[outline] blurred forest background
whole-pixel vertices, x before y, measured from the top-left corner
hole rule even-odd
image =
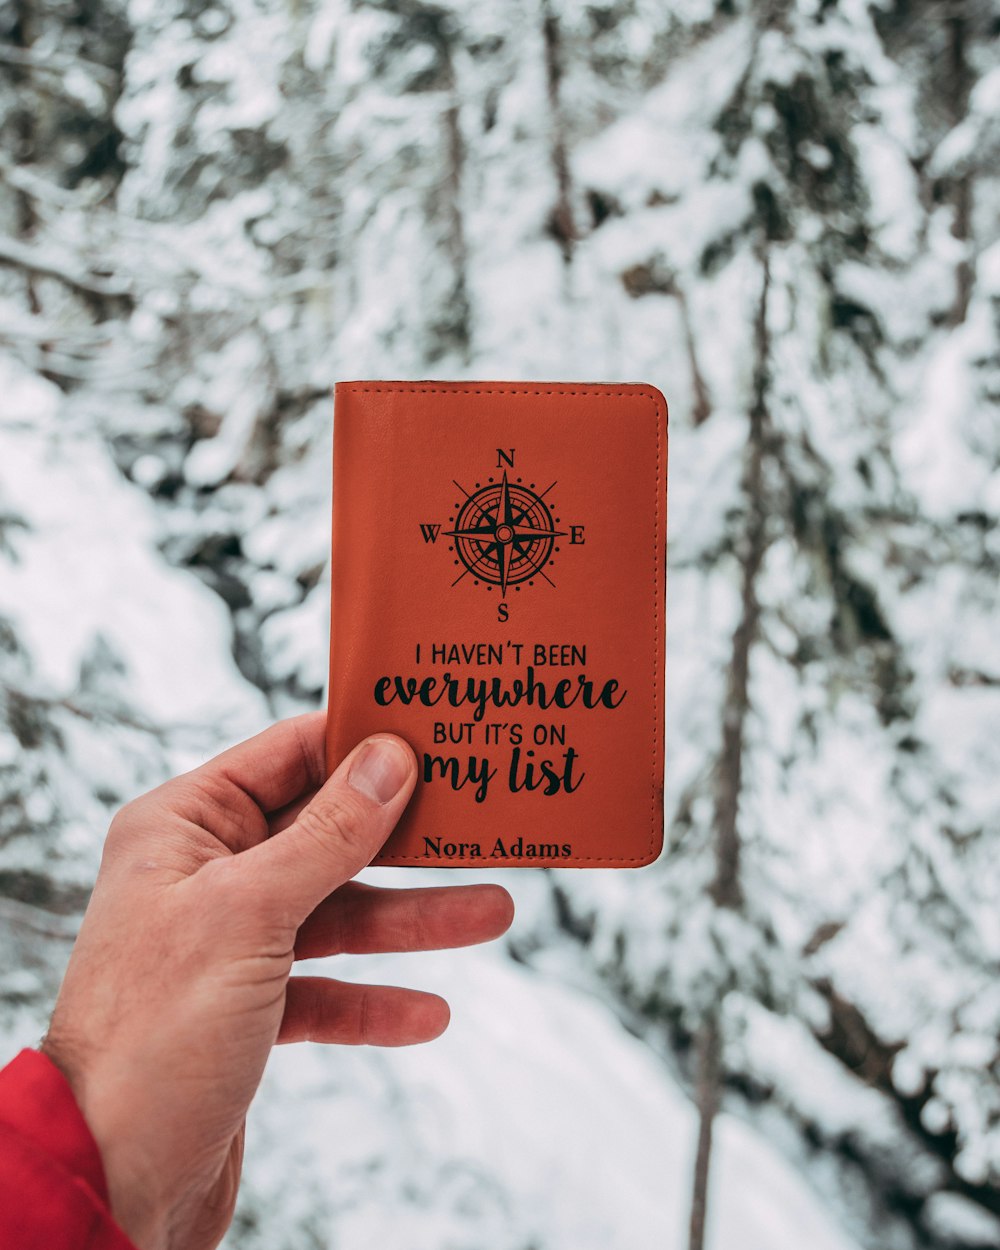
[[[1000,1245],[1000,649],[997,645],[1000,483],[1000,11],[984,0],[439,0],[0,0],[0,1030],[4,1059],[39,1040],[114,810],[127,799],[282,716],[322,704],[327,665],[329,476],[333,382],[364,377],[652,381],[671,403],[666,850],[656,866],[637,872],[504,873],[520,909],[510,937],[494,949],[354,961],[349,975],[421,985],[448,994],[454,1023],[439,1043],[405,1052],[287,1048],[274,1056],[250,1123],[245,1191],[226,1246],[243,1250],[803,1250],[982,1250]],[[404,870],[380,870],[378,883],[414,883]]]

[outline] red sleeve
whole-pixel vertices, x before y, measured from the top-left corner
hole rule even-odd
[[[0,1245],[6,1250],[136,1250],[109,1213],[107,1184],[98,1147],[79,1109],[69,1083],[55,1065],[39,1051],[24,1048],[0,1073]]]

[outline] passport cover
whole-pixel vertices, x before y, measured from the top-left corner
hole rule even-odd
[[[418,757],[418,781],[412,801],[373,864],[442,867],[637,867],[655,860],[663,843],[663,804],[667,407],[662,393],[650,384],[427,381],[344,381],[334,387],[331,639],[326,758],[328,773],[365,735],[393,731],[409,742]]]

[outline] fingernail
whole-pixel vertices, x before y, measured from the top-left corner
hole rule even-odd
[[[400,790],[409,776],[410,759],[393,739],[372,739],[365,744],[356,757],[349,771],[348,781],[351,786],[381,805],[390,801]]]

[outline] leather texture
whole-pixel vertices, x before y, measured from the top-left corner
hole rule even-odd
[[[340,381],[335,387],[328,772],[364,737],[382,730],[399,734],[415,748],[420,772],[414,797],[374,864],[445,867],[637,867],[654,861],[663,846],[663,811],[667,405],[660,391],[648,384],[432,381]]]

